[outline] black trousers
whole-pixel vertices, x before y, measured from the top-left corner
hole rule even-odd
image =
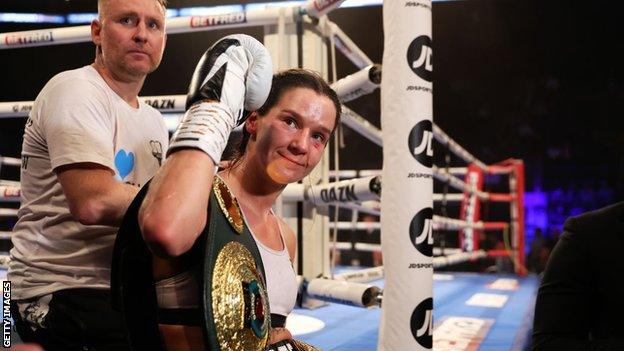
[[[122,314],[111,309],[110,294],[109,290],[83,289],[69,289],[54,292],[49,305],[49,311],[44,322],[45,328],[39,328],[33,331],[28,323],[21,319],[16,301],[11,303],[11,313],[15,323],[15,328],[24,342],[32,342],[40,344],[47,351],[61,350],[66,351],[80,350],[101,351],[116,351],[131,350],[126,335]]]

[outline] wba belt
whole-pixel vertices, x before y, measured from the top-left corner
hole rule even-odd
[[[207,226],[191,250],[198,262],[199,296],[200,306],[196,313],[174,313],[170,310],[158,309],[154,283],[153,260],[151,253],[143,241],[138,223],[138,211],[150,183],[143,187],[130,206],[124,218],[115,242],[111,275],[111,287],[114,307],[122,311],[124,315],[131,345],[135,350],[163,350],[158,329],[158,323],[177,324],[199,324],[203,331],[205,347],[209,350],[263,350],[267,347],[270,322],[270,314],[261,257],[255,242],[244,222],[238,203],[225,184],[219,177],[215,176],[209,206]],[[176,315],[181,316],[176,323]]]

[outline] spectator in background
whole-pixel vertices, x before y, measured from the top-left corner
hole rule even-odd
[[[567,350],[624,350],[624,284],[622,277],[624,270],[624,261],[620,259],[624,244],[624,201],[616,204],[569,219],[565,222],[564,231],[555,247],[549,260],[539,290],[536,303],[533,333],[533,350]]]
[[[542,252],[545,248],[545,240],[543,236],[541,228],[535,228],[533,240],[530,245],[530,249],[527,260],[529,270],[538,274],[542,272],[545,266],[540,264],[540,259]]]

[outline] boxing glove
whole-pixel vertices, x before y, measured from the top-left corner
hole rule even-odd
[[[266,100],[270,91],[272,76],[272,62],[268,51],[259,41],[247,35],[237,34],[222,38],[206,51],[198,63],[190,82],[186,105],[186,112],[171,140],[168,155],[182,148],[195,148],[205,152],[218,164],[232,129],[244,121],[246,111],[252,111],[261,107]]]

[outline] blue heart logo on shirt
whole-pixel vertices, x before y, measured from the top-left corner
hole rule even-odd
[[[132,171],[134,167],[134,155],[132,152],[126,153],[124,149],[118,151],[115,157],[114,163],[118,173],[121,179],[125,178]]]

